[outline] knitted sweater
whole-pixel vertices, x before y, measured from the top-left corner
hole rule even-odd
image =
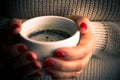
[[[120,67],[119,69],[120,61],[120,42],[119,44],[120,38],[120,0],[8,0],[4,0],[1,5],[1,10],[5,12],[1,15],[10,18],[23,18],[27,19],[38,16],[49,15],[65,16],[66,17],[71,15],[75,15],[86,16],[91,20],[91,23],[92,31],[95,36],[97,43],[95,47],[95,52],[94,50],[93,56],[84,70],[78,78],[73,80],[120,80]],[[44,76],[39,80],[51,80],[49,76]],[[5,21],[0,22],[1,23]]]

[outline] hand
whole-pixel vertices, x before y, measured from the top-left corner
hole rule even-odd
[[[53,56],[50,57],[45,60],[46,72],[54,79],[61,80],[75,78],[79,76],[80,76],[81,72],[82,72],[89,61],[92,55],[93,50],[94,48],[95,42],[93,34],[92,35],[90,24],[88,18],[84,17],[73,16],[69,18],[73,19],[75,21],[78,27],[78,29],[80,32],[80,40],[77,46],[69,48],[67,47],[61,48],[57,50],[56,51],[53,55]]]
[[[8,78],[14,80],[20,80],[20,78],[28,78],[30,80],[35,80],[40,77],[42,73],[41,72],[42,65],[41,64],[37,59],[37,56],[35,52],[29,50],[26,45],[25,45],[21,43],[19,43],[18,33],[19,33],[21,29],[21,25],[23,21],[23,20],[16,19],[12,19],[12,21],[11,19],[7,26],[3,26],[4,29],[2,30],[0,30],[0,53],[1,51],[0,55],[1,59],[0,57],[0,78],[4,80],[6,80],[6,78]]]

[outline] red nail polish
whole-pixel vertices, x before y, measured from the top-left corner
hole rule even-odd
[[[81,23],[80,26],[82,29],[87,30],[87,25],[85,23]]]
[[[52,75],[56,74],[55,73],[54,70],[48,67],[47,69],[46,67],[46,70],[47,74]]]
[[[13,24],[12,27],[13,31],[14,30],[20,27],[19,24]]]
[[[28,59],[26,60],[31,60],[29,61],[34,60],[35,60],[34,56],[33,56],[30,54],[28,54],[26,58]]]
[[[57,57],[65,57],[65,53],[62,51],[59,51],[55,52],[56,53],[52,56]]]
[[[24,45],[20,45],[17,49],[18,51],[22,53],[27,51],[27,49]]]
[[[53,60],[48,59],[45,61],[45,65],[50,67],[54,67],[55,63]]]

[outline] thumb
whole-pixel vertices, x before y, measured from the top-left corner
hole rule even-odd
[[[80,36],[81,34],[80,39],[80,40],[78,44],[79,45],[70,48],[66,48],[66,47],[58,49],[54,55],[57,56],[61,56],[59,57],[63,56],[61,57],[65,56],[64,59],[71,60],[82,59],[88,55],[89,55],[89,58],[91,56],[93,49],[94,44],[95,46],[94,41],[95,43],[94,38],[94,37],[91,30],[89,19],[85,17],[72,17],[71,19],[75,21],[77,25],[79,32],[80,30]]]
[[[81,17],[77,22],[78,28],[82,36],[83,35],[87,35],[87,32],[88,34],[91,30],[90,29],[90,23],[89,19],[85,17]]]
[[[85,17],[83,17],[79,18],[79,20],[77,22],[79,32],[80,30],[80,36],[81,34],[79,45],[82,45],[80,44],[84,45],[83,44],[86,45],[86,42],[90,42],[88,40],[94,37],[93,36],[90,25],[90,23],[89,19]]]
[[[91,28],[90,30],[91,26],[90,28],[90,22],[88,18],[86,17],[81,16],[77,15],[75,15],[67,17],[71,19],[75,22],[76,22],[78,28],[81,34],[81,38],[83,35],[89,35],[87,34],[91,33]]]
[[[22,19],[18,19],[14,18],[15,19],[11,19],[9,23],[9,31],[10,33],[15,35],[19,33],[21,30],[22,25],[21,27],[22,23],[26,20]]]

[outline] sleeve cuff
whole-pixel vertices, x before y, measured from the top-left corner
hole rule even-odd
[[[93,53],[94,56],[102,57],[111,56],[120,56],[120,48],[119,50],[120,46],[119,42],[120,38],[120,25],[119,27],[120,23],[120,22],[107,22],[103,21],[105,22],[91,22],[91,25],[92,31],[94,35],[96,40],[96,44],[95,49]]]

